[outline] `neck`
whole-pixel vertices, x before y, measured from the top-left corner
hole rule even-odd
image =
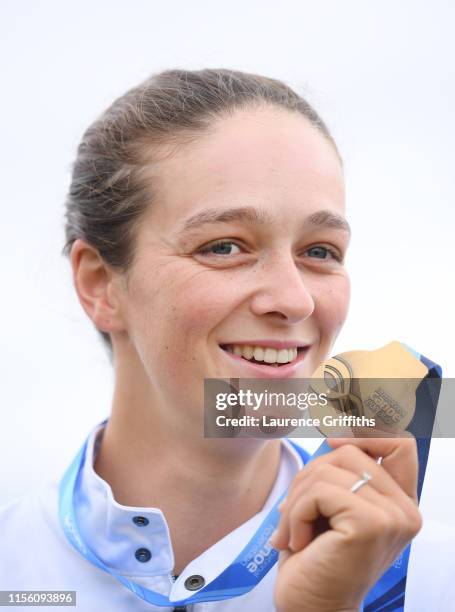
[[[159,398],[151,392],[149,379],[125,388],[121,383],[123,377],[117,377],[111,417],[107,424],[95,462],[95,471],[111,486],[115,500],[122,505],[140,507],[157,507],[163,511],[170,530],[175,560],[174,573],[179,574],[190,561],[262,509],[276,478],[280,459],[280,440],[267,441],[250,438],[228,439],[207,439],[190,431],[185,435],[171,423],[160,416],[164,414],[157,405]],[[197,534],[197,538],[190,538],[188,534]]]

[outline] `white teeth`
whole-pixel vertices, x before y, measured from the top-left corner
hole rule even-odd
[[[242,355],[247,359],[252,359],[254,355],[254,352],[253,347],[249,346],[244,346],[243,349]]]
[[[264,349],[261,347],[254,347],[254,359],[258,361],[263,361],[264,359]]]
[[[275,363],[277,362],[277,358],[278,352],[276,349],[270,348],[266,348],[264,352],[264,354],[263,361],[267,363]]]
[[[238,356],[241,356],[249,360],[254,359],[257,361],[263,361],[269,364],[284,364],[295,360],[298,353],[297,348],[282,349],[278,350],[271,347],[263,347],[243,345],[227,345],[226,350]]]
[[[281,363],[286,363],[293,360],[293,356],[289,349],[282,349],[278,351],[276,362]]]

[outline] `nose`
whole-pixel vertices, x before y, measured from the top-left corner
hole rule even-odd
[[[281,257],[263,264],[260,287],[255,293],[250,303],[251,312],[260,316],[266,315],[289,324],[295,324],[311,316],[315,307],[314,297],[308,285],[308,279],[304,278],[304,273],[295,263],[291,255],[287,257]]]

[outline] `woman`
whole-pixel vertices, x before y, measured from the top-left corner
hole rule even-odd
[[[287,440],[203,438],[203,378],[308,377],[328,355],[348,313],[349,281],[343,264],[350,232],[345,217],[343,169],[337,149],[324,123],[303,99],[278,80],[228,70],[174,71],[160,73],[118,99],[86,132],[79,147],[67,203],[65,253],[70,256],[75,288],[81,304],[111,353],[115,376],[111,418],[91,431],[74,482],[74,495],[67,497],[68,479],[48,487],[38,496],[3,509],[1,530],[6,551],[0,579],[1,589],[75,590],[80,610],[143,610],[158,609],[299,611],[318,610],[358,610],[368,591],[422,527],[416,500],[416,455],[414,442],[399,440],[332,441],[333,452],[316,459],[303,470],[303,458]],[[237,591],[233,580],[198,604],[188,599],[212,584],[227,569],[289,486],[273,542],[281,558],[251,590]],[[28,525],[28,550],[38,550],[38,562],[16,550],[21,525]],[[61,510],[70,503],[74,515]],[[382,466],[372,458],[383,456]]]

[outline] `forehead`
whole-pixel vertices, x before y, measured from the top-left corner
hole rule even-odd
[[[212,125],[210,131],[179,147],[171,154],[151,166],[148,180],[153,181],[156,202],[147,213],[161,226],[170,228],[187,216],[205,208],[239,206],[257,206],[268,208],[273,212],[295,213],[296,206],[304,214],[310,214],[322,208],[332,208],[344,212],[344,184],[341,164],[331,143],[302,116],[282,109],[261,108],[239,111],[231,116],[218,119]]]

